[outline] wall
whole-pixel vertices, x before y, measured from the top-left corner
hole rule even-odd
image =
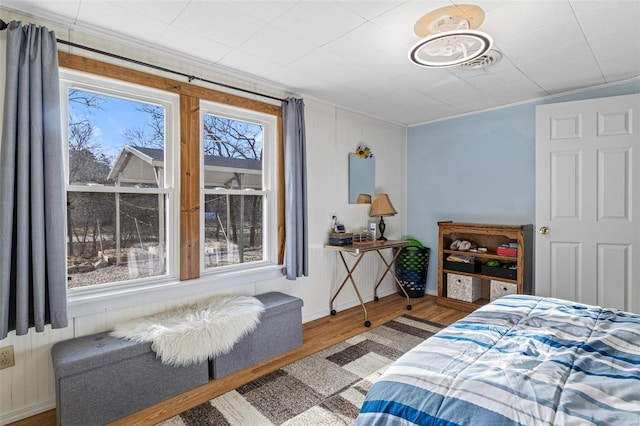
[[[449,220],[461,222],[511,224],[534,224],[535,218],[535,105],[622,95],[640,92],[640,81],[636,80],[537,101],[420,125],[408,129],[407,144],[407,235],[418,239],[432,250],[427,281],[427,293],[437,294],[437,269],[438,229],[437,222]]]
[[[290,282],[279,276],[271,279],[256,279],[236,285],[220,282],[184,282],[179,285],[187,296],[177,299],[166,299],[150,293],[130,295],[134,305],[117,308],[110,304],[74,302],[70,310],[72,314],[69,327],[61,330],[46,329],[45,333],[31,333],[26,336],[16,336],[12,333],[0,342],[0,347],[14,345],[16,366],[0,371],[0,424],[5,424],[55,407],[54,381],[50,358],[50,346],[57,341],[107,330],[120,321],[165,309],[178,303],[186,303],[216,292],[233,292],[251,295],[273,290],[285,292],[304,299],[303,322],[329,315],[329,301],[336,288],[336,281],[345,278],[343,264],[338,264],[336,254],[323,248],[328,236],[332,215],[336,214],[349,230],[368,226],[368,205],[348,205],[348,153],[354,152],[360,141],[371,147],[376,157],[376,192],[388,192],[400,215],[384,219],[387,224],[386,237],[401,238],[404,233],[404,181],[406,128],[339,108],[317,100],[305,98],[305,111],[307,136],[309,233],[310,249],[310,276]],[[61,38],[203,77],[279,96],[291,95],[270,87],[266,87],[176,58],[155,55],[141,48],[77,32],[57,24],[30,17],[23,17],[2,9],[2,16],[5,21],[18,20],[45,25]],[[371,283],[382,270],[379,261],[373,256],[366,256],[354,275],[358,283]],[[335,308],[339,311],[359,304],[356,295],[350,287],[346,287],[336,301]],[[380,288],[379,295],[384,296],[395,292],[394,284],[388,276]],[[362,286],[361,293],[366,302],[373,299],[373,287]],[[6,44],[6,32],[0,32],[0,47]],[[4,54],[0,64],[0,75],[5,75]],[[82,50],[75,50],[70,53],[86,55]],[[96,59],[107,60],[103,57],[93,55]],[[304,97],[304,92],[296,95]]]

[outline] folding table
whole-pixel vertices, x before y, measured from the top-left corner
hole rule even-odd
[[[354,271],[360,263],[367,252],[376,252],[386,268],[374,288],[374,301],[378,301],[377,290],[388,272],[394,279],[406,297],[407,301],[407,310],[412,310],[409,297],[406,291],[399,281],[392,267],[402,248],[411,245],[408,241],[385,240],[342,246],[325,245],[325,248],[332,250],[337,251],[347,272],[346,276],[331,299],[330,304],[330,313],[333,317],[337,313],[333,306],[335,300],[345,285],[347,281],[350,281],[355,291],[364,312],[364,325],[369,328],[371,323],[368,319],[367,311],[359,290],[353,276]],[[390,262],[387,262],[382,252],[394,248],[398,249]],[[344,257],[344,253],[348,253],[353,254],[357,257],[355,263],[350,268]]]

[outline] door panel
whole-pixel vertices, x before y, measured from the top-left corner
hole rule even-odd
[[[597,263],[598,279],[598,292],[602,294],[602,304],[605,306],[624,306],[625,300],[628,296],[630,289],[630,285],[629,278],[626,272],[630,270],[631,253],[630,246],[625,244],[598,244]]]
[[[581,247],[579,243],[561,242],[555,242],[551,244],[551,254],[550,259],[551,265],[551,287],[549,295],[560,298],[570,300],[577,300],[579,290],[581,267]]]
[[[631,129],[632,111],[631,109],[624,109],[626,110],[603,112],[598,112],[598,136],[632,135]]]
[[[640,184],[634,185],[633,171],[640,170],[638,152],[640,121],[640,94],[537,106],[536,114],[536,222],[538,228],[544,227],[550,229],[548,233],[536,235],[536,294],[556,297],[632,311],[640,312],[640,278],[634,276],[633,265],[640,265],[640,215]]]
[[[608,150],[599,150],[598,153],[597,187],[598,207],[598,221],[609,220],[620,220],[631,221],[630,212],[631,185],[630,178],[631,178],[630,167],[631,153],[629,148],[620,148]]]
[[[564,218],[579,219],[581,206],[580,201],[581,165],[580,152],[557,152],[551,154],[551,217],[553,219],[559,219]]]
[[[564,116],[550,117],[551,127],[551,134],[550,139],[552,140],[573,139],[580,138],[582,134],[582,114],[577,114],[572,116]]]

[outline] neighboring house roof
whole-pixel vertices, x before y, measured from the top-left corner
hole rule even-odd
[[[120,175],[120,182],[137,183],[155,183],[164,169],[164,149],[128,145],[124,145],[107,178],[117,180]],[[208,186],[222,186],[237,175],[253,176],[250,182],[245,182],[244,187],[253,187],[260,186],[262,171],[262,160],[247,159],[205,155],[204,162],[205,181]]]
[[[262,170],[261,160],[228,157],[208,155],[205,155],[204,162],[205,167],[209,166],[226,167],[240,169]],[[125,145],[125,150],[128,146],[131,150],[135,150],[155,161],[164,162],[164,150],[162,149]]]

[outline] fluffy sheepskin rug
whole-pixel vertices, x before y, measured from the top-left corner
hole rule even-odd
[[[133,320],[117,325],[111,335],[140,342],[151,342],[153,350],[163,363],[175,366],[185,366],[203,362],[210,358],[230,351],[236,342],[246,335],[255,330],[265,309],[262,303],[256,297],[242,296],[219,296],[212,299]]]

